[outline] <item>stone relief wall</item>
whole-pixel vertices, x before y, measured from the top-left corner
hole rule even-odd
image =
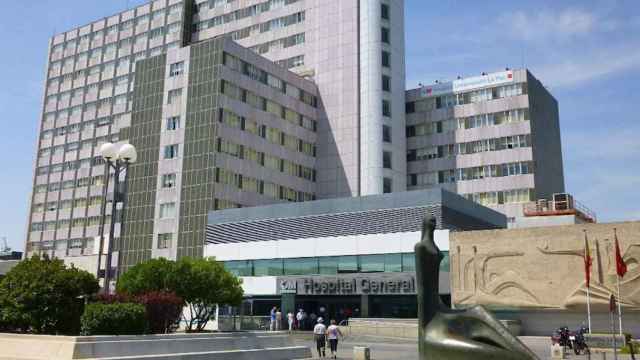
[[[592,310],[597,311],[607,311],[610,293],[617,295],[614,235],[615,227],[623,258],[629,270],[620,283],[622,305],[629,310],[640,311],[640,221],[619,223],[589,224],[522,229],[477,231],[451,233],[450,253],[452,302],[458,307],[480,304],[493,308],[515,308],[583,310],[586,306],[586,287],[583,260],[585,229],[592,256],[591,281],[590,289]]]

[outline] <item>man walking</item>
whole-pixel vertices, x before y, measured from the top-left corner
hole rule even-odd
[[[276,327],[276,308],[275,306],[271,309],[270,314],[270,329],[271,331],[275,331]]]
[[[320,358],[324,358],[326,356],[325,352],[326,342],[326,327],[323,323],[323,319],[321,317],[317,319],[317,323],[313,329],[314,339],[316,343],[316,347]]]

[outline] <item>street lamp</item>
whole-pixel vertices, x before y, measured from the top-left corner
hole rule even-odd
[[[114,186],[112,204],[111,218],[109,234],[109,242],[107,246],[104,279],[104,293],[110,294],[110,274],[112,258],[112,251],[113,245],[117,206],[118,201],[121,195],[123,203],[122,209],[124,209],[124,195],[127,191],[119,192],[119,182],[120,172],[126,170],[130,164],[135,163],[137,159],[137,153],[135,147],[130,144],[124,144],[119,146],[108,142],[100,146],[98,152],[105,161],[105,174],[106,178],[103,193],[103,197],[101,225],[99,231],[100,241],[98,253],[98,258],[97,277],[100,278],[100,271],[102,259],[102,250],[104,246],[104,227],[106,220],[106,208],[109,180],[109,169],[114,168]],[[121,223],[121,236],[122,234],[122,221]]]

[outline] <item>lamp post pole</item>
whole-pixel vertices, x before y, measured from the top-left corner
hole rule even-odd
[[[118,202],[125,195],[119,192],[120,178],[120,171],[127,171],[129,165],[135,162],[137,158],[136,148],[129,144],[124,144],[117,149],[115,144],[107,143],[101,146],[100,153],[105,160],[107,169],[113,166],[114,172],[114,180],[111,219],[109,233],[109,240],[107,245],[105,267],[103,288],[104,294],[110,294],[110,289],[111,271],[113,247],[117,207]],[[102,224],[100,232],[100,245],[98,261],[98,275],[100,272],[101,259],[104,240],[104,227],[106,215],[106,189],[105,192],[105,200],[103,204],[103,215]],[[122,234],[122,218],[121,220],[121,236]],[[122,210],[124,210],[124,200],[123,202]],[[108,188],[108,179],[106,185]]]

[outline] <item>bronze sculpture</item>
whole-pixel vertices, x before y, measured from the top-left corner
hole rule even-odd
[[[468,309],[458,310],[451,309],[442,303],[439,296],[439,266],[443,257],[434,241],[435,219],[430,216],[424,219],[421,241],[415,246],[419,328],[419,352],[421,360],[434,360],[445,359],[449,360],[466,359],[482,360],[487,359],[507,359],[532,360],[537,358],[518,338],[509,333],[507,329],[481,306],[476,306]]]

